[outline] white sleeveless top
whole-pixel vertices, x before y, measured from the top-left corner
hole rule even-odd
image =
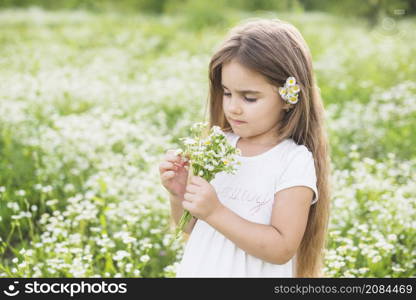
[[[240,216],[252,222],[263,224],[270,224],[275,192],[294,186],[306,186],[311,188],[315,193],[311,206],[318,200],[318,194],[316,186],[316,175],[312,153],[304,145],[298,145],[291,139],[286,139],[271,149],[259,155],[247,157],[237,156],[241,163],[234,175],[223,172],[217,173],[214,179],[210,182],[214,187],[222,204],[230,209]],[[186,244],[184,253],[176,274],[177,277],[293,277],[296,255],[284,265],[272,264],[247,253],[208,224],[201,220],[197,220]],[[230,132],[225,134],[229,142],[235,147],[239,138],[236,134]]]

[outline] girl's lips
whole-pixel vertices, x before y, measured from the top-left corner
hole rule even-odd
[[[232,122],[237,125],[244,124],[248,122],[233,120],[235,119],[230,119],[231,121]]]

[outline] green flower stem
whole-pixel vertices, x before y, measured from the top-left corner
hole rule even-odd
[[[175,235],[175,239],[179,238],[185,227],[189,222],[192,218],[192,216],[190,212],[184,209],[184,212],[181,217],[179,221],[178,225],[176,229]],[[195,174],[194,166],[192,165],[192,161],[189,166],[190,174],[189,172],[188,178],[188,182],[191,174]]]
[[[179,237],[183,231],[186,225],[192,218],[192,216],[189,211],[185,210],[179,221],[177,229],[176,228],[175,238],[179,238]]]

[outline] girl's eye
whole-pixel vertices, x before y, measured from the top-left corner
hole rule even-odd
[[[255,102],[258,100],[254,98],[249,98],[245,97],[245,100],[249,102]],[[226,97],[230,97],[231,95],[231,93],[227,93],[225,92],[222,94]]]

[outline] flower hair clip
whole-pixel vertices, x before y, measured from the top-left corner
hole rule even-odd
[[[283,87],[279,87],[279,93],[284,100],[285,101],[291,104],[296,104],[298,101],[298,93],[300,92],[300,88],[298,84],[296,84],[296,80],[295,77],[288,77]]]

